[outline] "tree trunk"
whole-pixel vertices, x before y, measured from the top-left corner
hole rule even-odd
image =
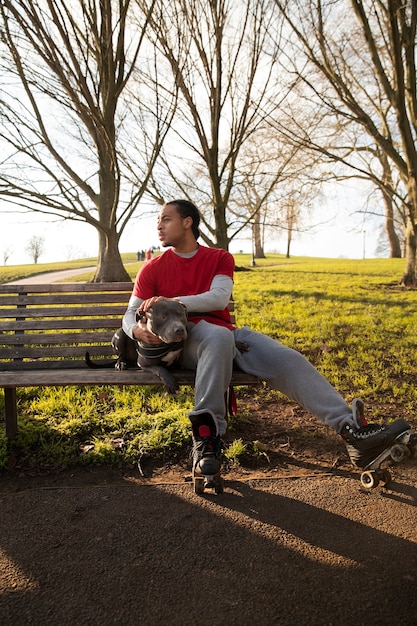
[[[229,243],[229,239],[227,234],[227,230],[226,213],[225,207],[217,205],[214,210],[215,228],[215,247],[221,248],[228,251]]]
[[[406,266],[403,275],[401,279],[401,284],[404,286],[416,286],[416,234],[414,231],[413,225],[409,219],[407,226],[406,233]]]
[[[287,237],[287,243],[286,258],[290,258],[290,249],[292,238],[292,228],[288,228]]]
[[[388,239],[390,251],[390,258],[401,258],[401,245],[397,234],[395,230],[394,221],[394,215],[392,199],[387,193],[383,193],[385,206],[385,231]]]
[[[406,267],[401,280],[401,284],[405,286],[417,286],[416,262],[417,240],[417,222],[416,218],[417,206],[417,181],[414,176],[410,176],[408,180],[407,190],[408,192],[408,209],[406,233]]]
[[[394,210],[392,198],[392,191],[394,187],[390,165],[386,154],[382,151],[378,149],[378,156],[383,168],[383,180],[384,184],[381,188],[382,193],[385,206],[385,231],[388,239],[390,251],[390,258],[401,258],[401,245],[394,224]]]
[[[254,253],[254,258],[266,258],[265,256],[262,238],[262,232],[259,215],[257,213],[253,226],[253,231]]]
[[[99,253],[96,271],[91,282],[99,283],[102,282],[128,282],[132,280],[125,268],[118,248],[119,236],[115,229],[107,233],[99,230]]]

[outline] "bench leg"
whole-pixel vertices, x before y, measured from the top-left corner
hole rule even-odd
[[[9,440],[13,439],[17,432],[17,409],[16,392],[16,388],[4,388],[5,402],[5,407],[6,429],[6,435]]]

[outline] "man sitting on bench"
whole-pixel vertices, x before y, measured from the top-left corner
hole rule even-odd
[[[235,328],[231,322],[228,306],[233,286],[234,259],[230,253],[222,249],[205,247],[198,244],[200,215],[194,204],[185,200],[174,200],[165,204],[160,211],[157,228],[161,245],[169,250],[144,264],[137,276],[123,323],[123,329],[130,337],[157,344],[157,338],[136,323],[136,311],[138,307],[145,312],[155,301],[168,298],[181,301],[189,313],[189,321],[194,322],[184,346],[180,362],[182,367],[195,370],[195,404],[189,415],[193,437],[193,470],[205,475],[214,475],[220,471],[221,439],[227,428],[225,409],[225,394],[230,384],[234,364],[243,371],[265,380],[271,388],[278,390],[302,406],[341,435],[345,441],[351,461],[359,467],[364,467],[402,433],[410,428],[402,418],[388,425],[367,424],[363,416],[363,404],[360,400],[354,401],[352,409],[326,379],[298,352],[261,333],[253,331],[247,327]],[[246,342],[249,350],[241,352],[236,348],[236,342]]]

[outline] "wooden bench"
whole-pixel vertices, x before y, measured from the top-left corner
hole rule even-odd
[[[116,385],[159,385],[162,381],[146,370],[134,369],[119,371],[112,369],[90,369],[85,362],[85,352],[89,352],[93,360],[113,357],[111,338],[119,327],[132,291],[132,282],[92,284],[78,283],[66,283],[31,285],[0,285],[0,385],[4,390],[6,436],[10,439],[17,433],[17,398],[16,389],[20,387]],[[233,374],[231,385],[251,385],[260,383],[257,378],[236,369]],[[194,385],[194,371],[178,368],[172,372],[180,385]],[[233,309],[233,302],[229,308]]]

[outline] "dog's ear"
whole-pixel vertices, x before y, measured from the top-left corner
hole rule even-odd
[[[138,308],[136,311],[136,322],[142,321],[145,317],[146,320],[146,313]]]

